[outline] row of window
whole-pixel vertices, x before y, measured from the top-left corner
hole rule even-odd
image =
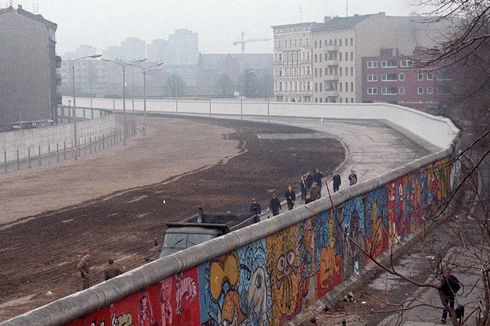
[[[277,49],[286,48],[290,48],[305,47],[309,47],[310,45],[310,39],[308,38],[304,39],[300,38],[298,39],[280,40],[276,40],[275,44],[275,48]]]
[[[309,80],[308,82],[304,81],[293,81],[295,82],[290,81],[288,82],[274,82],[274,90],[280,92],[284,91],[288,92],[301,91],[310,91],[311,93],[311,83]]]
[[[274,76],[278,77],[289,76],[310,76],[311,74],[311,70],[309,65],[305,66],[297,67],[285,67],[275,68],[274,71]]]
[[[275,53],[274,56],[274,61],[283,61],[284,58],[284,62],[290,62],[302,60],[303,61],[310,61],[310,51],[291,51],[289,52],[284,52],[284,56],[283,53]]]
[[[342,53],[343,52],[338,52],[338,56],[336,51],[329,51],[322,56],[322,54],[315,54],[314,57],[314,63],[321,62],[323,57],[326,62],[327,60],[336,61],[337,59],[340,61],[349,61],[349,52],[345,52],[345,56],[343,58]],[[354,52],[350,52],[350,61],[354,61]]]
[[[349,92],[354,92],[354,82],[346,82],[328,81],[324,81],[324,83],[315,83],[314,90],[315,88],[315,92],[326,92],[330,91]],[[350,91],[349,88],[349,84],[350,86]]]
[[[381,95],[405,95],[405,87],[382,87],[381,90]],[[423,87],[419,87],[415,90],[418,95],[429,94],[429,95],[433,94],[433,87],[429,87],[425,88]],[[367,88],[367,94],[370,95],[377,95],[378,93],[378,88],[376,87],[371,87]],[[448,93],[445,89],[441,87],[442,88],[438,88],[438,94],[440,95]]]
[[[353,66],[349,67],[344,67],[344,69],[341,68],[343,67],[332,66],[328,66],[330,67],[320,68],[315,68],[314,71],[314,77],[318,77],[329,76],[349,76],[349,70],[350,72],[350,76],[354,77],[354,68]]]
[[[324,103],[322,102],[329,103],[337,103],[337,101],[336,97],[325,97],[325,99],[321,98],[315,98],[315,102],[318,103]],[[349,98],[346,97],[346,98],[339,97],[339,103],[349,103]],[[354,98],[351,97],[350,99],[350,103],[354,103]]]
[[[386,74],[381,74],[380,76],[380,80],[383,81],[405,81],[405,73],[399,73],[398,76],[398,80],[397,77],[397,73],[390,73]],[[433,81],[433,75],[432,71],[427,73],[417,73],[417,79],[418,81],[422,81],[425,79],[429,81]],[[370,82],[374,82],[378,81],[378,75],[376,74],[368,74],[367,77],[367,81]],[[439,77],[438,75],[438,79],[438,80],[442,80]]]
[[[380,67],[383,68],[393,68],[398,67],[398,63],[396,59],[390,59],[388,60],[381,60],[380,63]],[[400,67],[407,68],[413,67],[413,61],[409,59],[403,59],[401,60],[400,61]],[[367,68],[372,69],[374,68],[378,68],[378,61],[367,61]]]
[[[342,47],[343,45],[346,46],[354,46],[354,38],[350,37],[352,38],[345,38],[344,41],[345,41],[343,44],[343,40],[342,38],[336,39],[323,40],[314,41],[314,48],[322,48],[322,43],[324,47],[331,46],[337,46]]]

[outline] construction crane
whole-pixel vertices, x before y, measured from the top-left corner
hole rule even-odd
[[[245,40],[244,37],[245,33],[243,31],[241,34],[241,39],[240,41],[236,41],[232,44],[235,46],[241,44],[241,50],[242,56],[245,52],[245,44],[247,43],[258,42],[262,42],[269,41],[271,40],[267,38],[263,38],[251,39]]]

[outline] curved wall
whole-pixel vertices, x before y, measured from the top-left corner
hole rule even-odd
[[[400,113],[386,112],[384,119],[388,120],[396,116],[428,120],[423,123],[431,130],[425,131],[419,128],[419,135],[429,135],[427,141],[445,146],[439,151],[414,161],[406,165],[332,195],[334,206],[325,198],[264,221],[153,262],[108,281],[7,321],[4,325],[56,324],[83,325],[119,324],[136,325],[215,325],[227,322],[239,324],[247,320],[252,324],[281,325],[291,319],[303,309],[355,274],[367,263],[366,251],[377,257],[386,251],[391,244],[405,238],[422,226],[449,194],[451,167],[449,158],[455,149],[454,145],[458,139],[458,130],[447,120],[416,113],[399,107],[394,107]],[[304,106],[281,106],[283,113],[294,114]],[[319,114],[317,106],[307,106],[303,109]],[[405,127],[415,133],[417,128],[409,123]],[[382,109],[377,107],[372,109],[381,115]],[[358,108],[344,109],[352,113]],[[338,114],[335,118],[347,118]]]

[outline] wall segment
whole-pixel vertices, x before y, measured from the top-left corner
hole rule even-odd
[[[151,325],[155,322],[162,325],[217,325],[226,322],[281,325],[364,266],[367,261],[362,251],[353,244],[354,239],[377,256],[387,249],[390,243],[407,236],[419,228],[435,211],[438,203],[444,200],[449,191],[451,165],[448,159],[454,151],[454,144],[458,138],[458,131],[447,120],[446,129],[435,135],[441,127],[431,128],[433,139],[425,139],[433,144],[449,144],[441,150],[333,195],[334,211],[329,200],[323,199],[270,219],[151,263],[116,278],[27,313],[5,323],[9,325],[52,324],[87,325],[112,325],[115,321],[129,325]],[[428,116],[426,123],[442,124],[446,120]]]

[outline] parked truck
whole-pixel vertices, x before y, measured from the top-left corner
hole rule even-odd
[[[164,234],[163,243],[160,252],[160,258],[223,235],[230,232],[234,231],[257,222],[259,218],[257,214],[216,213],[205,213],[199,207],[199,213],[183,220],[177,223],[167,223],[167,229]]]

